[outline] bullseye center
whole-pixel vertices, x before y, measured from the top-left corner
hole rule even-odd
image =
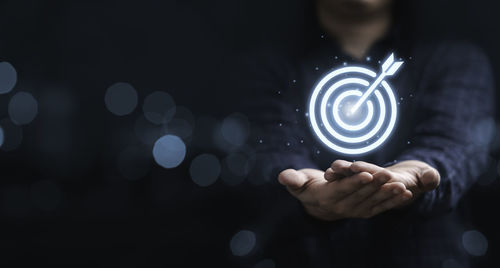
[[[367,101],[358,109],[354,112],[352,112],[352,108],[355,104],[358,99],[362,96],[362,92],[358,90],[347,90],[339,95],[335,100],[333,106],[333,117],[336,123],[342,128],[349,131],[357,131],[362,129],[367,126],[370,122],[373,116],[373,105],[371,101]]]

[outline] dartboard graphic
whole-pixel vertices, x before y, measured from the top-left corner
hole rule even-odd
[[[358,66],[349,66],[333,70],[324,76],[317,84],[312,92],[309,104],[309,119],[313,132],[324,145],[337,152],[348,155],[359,155],[367,153],[377,148],[386,141],[394,129],[398,115],[396,97],[390,85],[385,79],[395,74],[402,65],[404,61],[395,61],[392,53],[382,64],[381,70],[378,74],[369,68]]]

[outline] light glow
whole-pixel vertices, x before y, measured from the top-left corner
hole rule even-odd
[[[395,73],[403,63],[393,61],[394,57],[392,53],[385,62],[381,74],[377,75],[374,71],[364,67],[356,66],[343,67],[332,71],[322,78],[314,88],[309,103],[309,119],[314,133],[321,142],[331,149],[340,153],[350,155],[359,155],[372,151],[385,142],[394,129],[397,118],[397,104],[395,95],[390,85],[383,79]],[[345,122],[342,115],[347,118],[352,118],[361,115],[363,119],[358,122]],[[353,99],[357,98],[356,104],[347,103],[346,99]],[[333,98],[333,108],[328,107]],[[344,105],[349,105],[349,109],[345,109]]]

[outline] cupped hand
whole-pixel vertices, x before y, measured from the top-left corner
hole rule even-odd
[[[301,201],[307,212],[311,215],[319,219],[332,221],[345,218],[368,218],[383,211],[376,205],[398,197],[403,201],[409,200],[412,196],[411,192],[406,190],[404,184],[400,182],[387,183],[391,179],[387,176],[375,176],[370,173],[365,171],[357,172],[352,170],[352,163],[347,161],[337,160],[332,165],[326,172],[313,169],[304,169],[298,170],[288,169],[281,172],[278,179],[281,184],[285,185],[290,193]]]
[[[387,210],[404,206],[410,203],[423,193],[436,189],[440,182],[440,174],[436,169],[424,162],[415,160],[409,160],[407,161],[402,161],[394,165],[385,168],[369,163],[361,161],[354,162],[349,168],[350,172],[356,173],[363,172],[368,172],[375,178],[383,178],[387,180],[387,184],[398,183],[402,184],[406,190],[410,192],[410,198],[403,200],[397,196],[379,203],[374,208],[374,213],[376,214]]]

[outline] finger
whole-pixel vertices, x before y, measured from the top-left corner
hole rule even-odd
[[[378,190],[367,198],[358,203],[354,205],[357,211],[363,212],[363,214],[369,213],[373,207],[388,199],[392,198],[392,197],[402,193],[406,190],[405,185],[397,181],[392,183],[386,183],[380,186]]]
[[[362,161],[356,161],[350,166],[350,170],[355,173],[364,172],[362,171],[367,172],[373,174],[374,174],[382,170],[384,170],[384,168],[377,166],[377,165]]]
[[[342,179],[348,176],[354,175],[353,174],[353,173],[348,171],[345,173],[344,174],[335,172],[332,168],[329,168],[325,171],[324,176],[325,180],[330,181],[330,182],[333,181]]]
[[[331,191],[330,195],[336,200],[342,200],[342,199],[363,187],[365,185],[373,181],[373,176],[366,172],[361,172],[345,178],[341,180],[335,181],[327,185]]]
[[[354,174],[350,169],[351,164],[352,166],[352,162],[347,161],[343,160],[335,160],[331,165],[330,167],[333,171],[332,175],[332,180],[336,180],[353,175]]]
[[[371,213],[372,215],[376,215],[391,209],[393,209],[403,205],[409,200],[413,197],[412,191],[406,190],[404,192],[380,203],[371,209]]]
[[[331,169],[333,168],[329,168],[325,171],[324,176],[325,180],[329,181],[333,181],[337,179],[336,176],[335,172]]]
[[[343,199],[339,202],[343,205],[347,207],[355,207],[365,200],[381,190],[381,188],[388,180],[388,176],[379,176],[376,178],[374,177],[372,181],[363,186],[359,189],[348,195]],[[391,188],[390,184],[389,186],[385,186],[385,188]]]
[[[279,174],[278,179],[280,183],[281,184],[287,187],[287,188],[292,195],[295,195],[299,194],[307,182],[308,178],[306,174],[293,169],[286,169]]]
[[[390,171],[386,169],[383,169],[373,174],[374,180],[384,182],[384,183],[390,181],[394,176],[394,174]]]
[[[440,182],[440,176],[439,172],[435,169],[431,167],[422,170],[419,176],[419,181],[421,185],[422,186],[420,188],[424,191],[429,191],[433,190],[438,187],[438,186]]]

